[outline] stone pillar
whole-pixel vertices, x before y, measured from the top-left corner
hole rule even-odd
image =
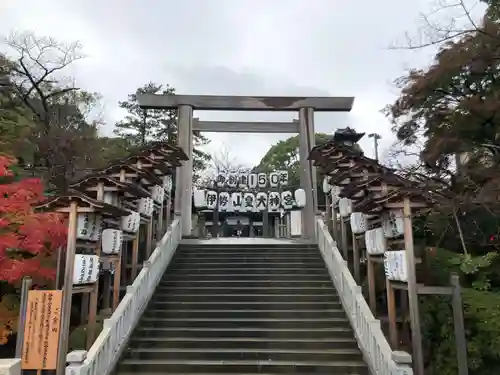
[[[193,152],[192,131],[193,107],[186,105],[180,105],[178,108],[178,146],[182,148],[189,158],[182,166],[177,168],[176,179],[175,214],[180,213],[182,222],[182,236],[190,236],[192,231],[192,220],[191,216],[192,208],[192,180]]]
[[[314,112],[313,108],[301,108],[299,111],[299,143],[300,165],[300,183],[306,194],[306,205],[302,211],[302,237],[312,239],[315,235],[315,216],[317,209],[317,195],[316,168],[312,166],[312,162],[307,159],[310,151],[314,147],[315,143],[314,118]]]

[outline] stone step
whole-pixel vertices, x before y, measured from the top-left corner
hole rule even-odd
[[[245,254],[237,253],[232,254],[218,253],[194,254],[181,254],[176,255],[172,261],[224,261],[241,261],[246,260],[250,261],[254,260],[259,261],[313,261],[315,262],[323,260],[320,254],[271,254],[247,253]]]
[[[249,257],[268,257],[291,258],[311,258],[322,259],[321,253],[317,250],[294,251],[282,250],[267,251],[255,250],[244,250],[222,251],[207,251],[203,250],[195,251],[181,251],[177,250],[174,258],[181,259],[195,259],[199,257],[225,257],[229,259],[233,259]]]
[[[307,318],[302,319],[298,318],[234,318],[230,315],[225,318],[177,318],[141,317],[139,324],[142,327],[181,327],[185,326],[195,328],[199,327],[204,328],[265,328],[270,327],[278,329],[295,328],[323,328],[350,327],[347,318]]]
[[[265,267],[253,268],[247,266],[243,267],[230,268],[222,267],[199,268],[190,266],[181,268],[177,267],[173,267],[169,269],[168,273],[173,276],[180,274],[192,274],[196,275],[203,274],[217,274],[223,277],[227,274],[235,274],[239,273],[246,274],[271,275],[287,274],[304,275],[310,276],[313,275],[329,275],[325,267],[273,267],[269,265]]]
[[[226,280],[222,279],[218,280],[190,280],[168,281],[162,281],[156,289],[160,292],[173,287],[179,287],[224,288],[230,286],[236,287],[240,286],[244,287],[250,285],[254,286],[271,288],[287,286],[300,288],[301,287],[315,287],[320,288],[329,287],[333,287],[333,284],[331,280],[321,281],[323,280],[273,280],[258,278],[259,279],[247,280]]]
[[[202,251],[271,251],[278,251],[282,250],[295,251],[318,251],[317,245],[311,244],[282,244],[264,245],[236,244],[232,245],[228,244],[219,245],[213,244],[207,244],[191,245],[181,244],[178,250],[183,252]]]
[[[180,326],[173,327],[149,326],[138,326],[134,333],[134,337],[203,337],[217,339],[225,338],[244,337],[279,339],[306,339],[329,338],[353,338],[353,331],[349,326],[322,328],[275,328],[269,327],[265,328],[261,327],[223,328]]]
[[[162,287],[158,288],[155,297],[161,297],[173,294],[267,294],[308,294],[327,293],[337,295],[337,293],[333,286],[315,287],[305,287],[265,286],[251,286],[252,283],[248,283],[244,286],[207,287],[199,287],[179,286],[166,288]]]
[[[220,302],[250,302],[252,301],[259,302],[333,302],[338,301],[338,297],[336,293],[328,292],[323,293],[317,292],[316,293],[298,294],[291,293],[285,294],[261,294],[253,293],[229,294],[193,293],[189,294],[173,293],[162,295],[155,294],[152,298],[153,303],[160,301],[172,301],[179,302],[184,301],[188,302],[201,301],[208,301],[217,304]]]
[[[209,262],[197,260],[195,261],[179,261],[171,264],[172,269],[184,269],[195,268],[199,269],[201,268],[218,269],[225,268],[229,269],[244,268],[269,268],[273,269],[278,268],[303,268],[305,267],[309,269],[325,269],[325,264],[316,260],[308,262],[287,260],[267,261],[257,261],[253,260],[249,261],[248,260],[238,261],[239,260],[221,262],[219,261]]]
[[[331,361],[327,362],[319,361],[279,361],[257,360],[240,360],[228,361],[206,360],[184,360],[174,359],[170,360],[166,359],[147,360],[125,359],[119,364],[118,369],[119,373],[125,372],[138,374],[151,373],[157,373],[166,374],[174,372],[181,373],[202,374],[206,373],[229,374],[239,374],[243,373],[252,374],[273,373],[271,374],[327,375],[368,375],[368,369],[363,361]]]
[[[150,360],[160,359],[175,360],[216,360],[223,361],[246,360],[275,361],[362,361],[362,356],[359,350],[355,349],[325,349],[321,350],[307,349],[253,349],[237,347],[231,348],[218,348],[214,342],[214,348],[208,348],[189,349],[185,348],[134,348],[129,350],[125,357],[129,359]]]
[[[151,301],[147,309],[158,309],[163,310],[168,309],[173,310],[180,309],[213,310],[215,306],[219,309],[232,310],[243,310],[247,309],[260,310],[268,310],[272,309],[293,310],[316,309],[341,309],[342,307],[340,301],[272,301],[220,301],[215,304],[211,301],[178,301]]]
[[[211,337],[162,337],[158,338],[148,337],[136,337],[130,340],[129,346],[135,348],[193,348],[232,348],[236,347],[244,349],[278,349],[282,350],[289,349],[306,349],[310,350],[315,349],[334,349],[338,348],[351,349],[358,349],[358,345],[355,339],[351,337],[347,338],[326,338],[306,339],[302,338],[298,339],[274,339],[266,337],[261,338],[257,337],[232,337],[215,339]]]
[[[217,273],[194,273],[182,272],[172,273],[168,269],[159,285],[163,285],[163,282],[186,280],[209,281],[234,280],[244,281],[259,280],[267,279],[265,280],[292,281],[325,281],[332,282],[328,273],[314,274],[279,273],[268,274],[237,272],[223,274]]]
[[[182,317],[189,318],[227,318],[229,317],[238,319],[241,318],[281,318],[285,319],[296,318],[345,318],[345,313],[341,308],[335,309],[302,309],[282,310],[270,309],[266,310],[262,309],[221,309],[215,310],[212,303],[211,309],[147,309],[142,316],[149,318],[153,317],[164,318],[178,318]]]

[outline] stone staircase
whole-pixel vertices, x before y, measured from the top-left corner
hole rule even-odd
[[[180,245],[133,334],[115,370],[115,375],[136,374],[291,374],[368,375],[368,370],[319,251],[316,245]]]

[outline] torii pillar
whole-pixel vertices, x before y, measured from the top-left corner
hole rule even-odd
[[[309,153],[315,145],[314,114],[314,109],[309,107],[299,109],[299,134],[300,178],[300,184],[306,194],[306,204],[302,211],[301,218],[301,226],[302,236],[307,239],[312,239],[315,235],[315,216],[318,209],[317,186],[317,178],[316,169],[313,165],[313,161],[308,160]]]
[[[193,107],[188,105],[179,105],[178,110],[178,146],[184,150],[189,159],[181,166],[176,168],[176,176],[175,199],[174,206],[175,214],[181,216],[182,236],[190,236],[192,232],[192,189],[193,167],[193,138],[192,134],[193,112]]]

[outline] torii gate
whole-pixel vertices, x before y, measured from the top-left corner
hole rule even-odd
[[[178,145],[187,153],[189,160],[182,166],[177,168],[177,178],[174,209],[176,213],[180,213],[182,218],[182,231],[184,236],[190,236],[192,229],[191,215],[192,209],[192,201],[193,147],[192,134],[193,130],[208,132],[282,133],[284,132],[299,133],[300,177],[300,183],[306,194],[306,206],[302,212],[302,237],[307,238],[314,238],[314,217],[317,210],[316,171],[311,161],[307,160],[310,150],[315,146],[314,111],[329,112],[349,112],[352,108],[354,97],[267,97],[245,96],[189,95],[172,95],[138,94],[137,99],[140,107],[144,109],[178,109]],[[298,111],[299,119],[289,123],[277,122],[238,122],[198,121],[193,118],[193,110],[244,111]]]

